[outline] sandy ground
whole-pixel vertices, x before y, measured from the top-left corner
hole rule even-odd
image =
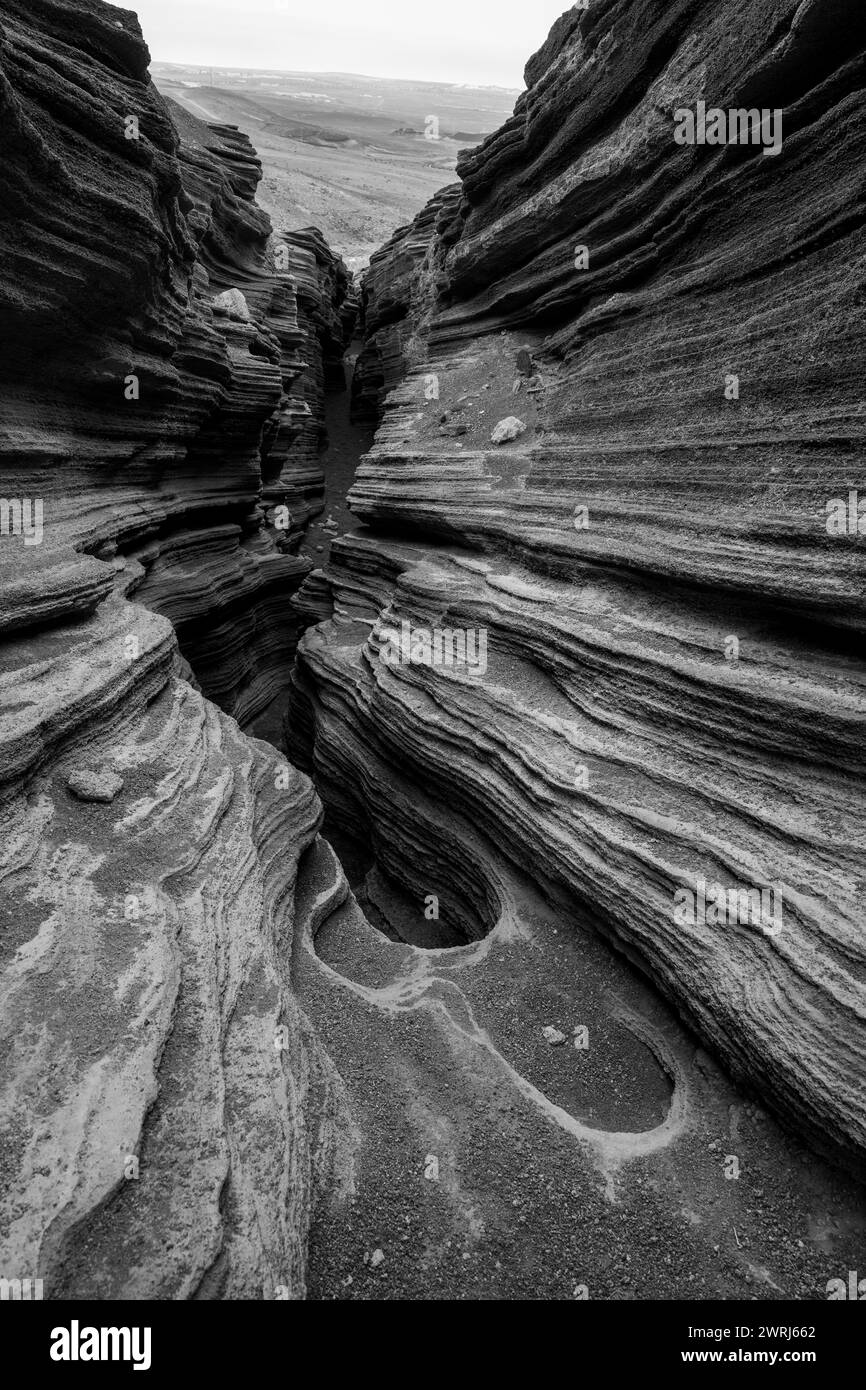
[[[544,904],[530,884],[510,875],[506,907],[491,936],[476,945],[434,952],[384,941],[351,903],[329,919],[315,940],[298,945],[293,976],[301,1001],[345,1081],[357,1138],[350,1189],[323,1197],[317,1209],[311,1242],[309,1296],[315,1299],[818,1299],[835,1271],[855,1268],[866,1225],[859,1191],[798,1146],[756,1105],[733,1089],[653,990],[580,922]],[[329,870],[311,854],[302,880],[306,893],[320,892]],[[551,1047],[541,1031],[550,1024],[567,1035],[564,1045]],[[740,1179],[725,1179],[725,1159],[734,1152],[740,1162]],[[573,1027],[588,1027],[589,1048],[573,1046]]]
[[[325,478],[325,504],[322,513],[311,521],[298,554],[309,557],[318,569],[327,563],[333,538],[352,528],[356,523],[346,501],[361,457],[371,446],[374,433],[372,429],[354,424],[350,420],[351,384],[354,360],[362,344],[356,340],[347,356],[345,370],[346,390],[328,390],[325,400],[325,419],[329,444],[323,459]]]

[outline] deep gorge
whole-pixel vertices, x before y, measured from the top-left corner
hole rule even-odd
[[[49,1298],[575,1298],[813,1298],[856,1261],[864,1221],[863,540],[825,527],[825,504],[863,486],[865,22],[853,2],[604,0],[563,15],[527,66],[527,88],[508,123],[461,158],[459,177],[379,250],[358,283],[316,229],[274,227],[256,202],[261,162],[238,129],[203,124],[157,93],[137,20],[95,0],[5,0],[0,26],[0,98],[5,142],[0,179],[0,494],[45,500],[42,545],[0,537],[0,978],[3,1036],[0,1117],[0,1268],[44,1277]],[[709,92],[720,106],[785,106],[782,154],[676,145],[670,113]],[[675,894],[702,882],[781,892],[785,927],[777,937],[741,920],[685,929],[674,916]],[[484,630],[484,673],[381,659],[388,630]],[[492,444],[494,426],[515,415],[523,428],[510,443]]]

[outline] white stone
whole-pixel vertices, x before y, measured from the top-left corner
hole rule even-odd
[[[509,416],[498,422],[491,434],[490,438],[492,443],[498,445],[514,440],[524,433],[527,427],[525,423],[517,417]]]
[[[74,769],[67,778],[67,788],[81,801],[111,803],[123,788],[123,779],[110,769],[105,768],[97,770],[81,769]]]
[[[214,297],[212,301],[212,308],[216,314],[226,316],[234,320],[246,323],[251,322],[251,314],[245,297],[239,289],[231,288]]]
[[[564,1044],[566,1040],[565,1035],[559,1030],[552,1026],[546,1026],[542,1031],[545,1039],[551,1046],[555,1046]]]

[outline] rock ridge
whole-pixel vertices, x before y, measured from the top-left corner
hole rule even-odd
[[[0,468],[4,526],[0,542],[0,718],[2,1089],[0,1104],[0,1272],[43,1278],[48,1298],[303,1298],[306,1286],[308,1232],[318,1194],[331,1200],[349,1182],[355,1144],[343,1085],[291,986],[301,864],[317,843],[323,811],[311,782],[271,746],[241,733],[286,686],[303,617],[288,602],[312,566],[294,553],[306,519],[322,506],[323,387],[351,332],[354,310],[349,274],[315,229],[276,234],[254,198],[262,169],[249,141],[232,127],[205,127],[160,98],[148,75],[149,56],[134,15],[92,0],[9,2],[0,24],[0,95],[4,132],[0,196]]]
[[[363,528],[335,544],[327,571],[335,616],[300,643],[294,728],[332,816],[346,829],[362,823],[380,869],[416,902],[439,852],[466,904],[477,900],[482,868],[459,869],[461,829],[473,824],[647,973],[734,1077],[824,1152],[862,1174],[866,1119],[861,1062],[866,1004],[860,931],[865,816],[862,792],[864,553],[862,536],[830,533],[828,506],[863,487],[864,404],[854,364],[862,358],[864,29],[857,5],[611,3],[564,15],[527,69],[528,87],[507,124],[460,160],[461,185],[448,190],[374,257],[362,289],[367,338],[360,405],[382,416],[375,444],[361,466],[349,501]],[[674,111],[702,99],[718,107],[757,105],[784,110],[783,151],[681,146],[674,141]],[[415,631],[484,629],[490,641],[484,674],[381,660],[388,633],[405,622]],[[774,936],[745,922],[685,927],[674,909],[701,881],[734,892],[778,892],[785,928]],[[392,777],[424,785],[439,808],[421,838],[386,801]],[[490,919],[450,904],[449,923],[471,940]],[[498,449],[490,440],[496,423],[516,414],[527,431]],[[521,353],[532,360],[533,380],[520,375]]]

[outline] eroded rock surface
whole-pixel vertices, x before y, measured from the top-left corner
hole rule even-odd
[[[38,625],[60,611],[85,614],[121,580],[144,604],[169,616],[203,691],[246,725],[285,688],[301,624],[284,600],[311,568],[291,551],[311,513],[322,506],[323,385],[352,328],[348,272],[315,231],[276,234],[253,198],[262,170],[248,139],[232,128],[204,126],[158,95],[147,74],[148,53],[130,20],[121,22],[96,3],[55,7],[11,5],[5,20],[3,56],[6,113],[2,236],[3,432],[0,451],[5,496],[44,499],[44,540],[19,573],[21,546],[3,545],[3,629]],[[60,63],[64,74],[63,101],[50,101],[50,68]]]
[[[0,203],[0,494],[44,504],[0,543],[0,1075],[0,1275],[44,1278],[47,1297],[146,1298],[814,1298],[859,1259],[863,1192],[837,1165],[861,1171],[863,1143],[862,762],[862,545],[826,533],[823,503],[857,486],[863,418],[856,364],[862,348],[862,49],[859,11],[849,4],[604,2],[564,15],[527,69],[528,91],[504,128],[465,158],[456,183],[374,257],[361,295],[366,337],[354,378],[356,418],[383,422],[351,495],[362,529],[334,538],[323,570],[295,553],[322,493],[323,394],[349,338],[356,306],[344,268],[313,229],[273,232],[254,201],[259,163],[237,130],[202,126],[157,97],[132,16],[94,0],[7,0],[0,32],[0,94],[5,136]],[[697,98],[785,107],[783,154],[675,146],[671,112]],[[699,880],[782,889],[783,929],[676,923],[673,895]],[[286,689],[298,634],[311,623],[292,673],[286,759],[243,731]],[[471,663],[402,658],[420,633],[471,633]],[[490,434],[513,415],[526,429],[499,447]]]
[[[731,1073],[813,1143],[862,1173],[865,1136],[863,903],[864,553],[862,536],[828,534],[827,501],[864,489],[863,318],[863,17],[857,5],[726,0],[723,4],[605,3],[564,15],[527,69],[528,89],[510,122],[462,161],[462,195],[431,206],[372,261],[363,294],[369,330],[363,396],[405,374],[388,396],[376,445],[361,468],[349,502],[367,530],[335,542],[328,571],[336,617],[303,640],[293,725],[335,820],[349,833],[361,823],[379,870],[417,905],[442,882],[442,920],[468,940],[492,923],[482,864],[465,848],[473,826],[646,972]],[[703,99],[711,106],[784,109],[783,150],[676,144],[674,111]],[[486,670],[382,660],[382,647],[404,623],[413,631],[486,631]],[[736,892],[776,892],[784,924],[778,933],[749,918],[687,924],[676,918],[677,892],[698,896],[702,880]],[[424,817],[388,792],[395,775],[422,786],[436,811]],[[490,446],[492,428],[516,409],[527,431],[501,450]],[[521,353],[531,358],[536,389],[520,379]]]
[[[339,1079],[298,1005],[289,980],[299,862],[318,837],[322,809],[310,781],[238,728],[284,690],[303,619],[288,601],[311,566],[291,552],[305,516],[321,504],[322,385],[351,328],[348,273],[314,231],[276,236],[253,198],[261,170],[249,142],[234,129],[203,127],[160,99],[147,74],[148,54],[132,14],[89,0],[60,4],[11,2],[0,20],[0,102],[4,135],[0,177],[0,469],[4,532],[0,539],[0,808],[2,1095],[0,1107],[0,1270],[4,1277],[43,1277],[47,1297],[303,1297],[307,1239],[315,1187],[340,1187],[350,1169],[349,1120]],[[23,534],[15,503],[34,524]]]

